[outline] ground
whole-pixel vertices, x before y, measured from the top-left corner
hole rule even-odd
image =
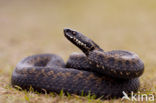
[[[12,72],[18,62],[23,58],[30,55],[41,53],[54,53],[59,55],[66,61],[72,52],[82,52],[69,42],[65,38],[63,34],[63,28],[70,28],[75,29],[83,33],[87,36],[92,39],[98,44],[106,51],[117,49],[126,50],[132,51],[138,54],[145,64],[145,69],[144,74],[140,77],[141,85],[139,92],[152,94],[156,96],[156,45],[155,47],[156,42],[155,37],[156,39],[156,1],[154,0],[146,1],[148,0],[119,0],[115,1],[111,0],[85,0],[80,1],[64,0],[56,1],[58,0],[35,1],[16,1],[1,0],[0,3],[0,70],[0,103],[44,103],[86,103],[91,102],[104,103],[102,102],[120,103],[122,99],[112,100],[108,100],[92,99],[90,96],[86,97],[80,97],[75,95],[71,96],[64,96],[61,92],[59,95],[47,94],[36,94],[32,92],[20,91],[15,89],[11,87],[10,81]],[[132,101],[123,101],[129,103]]]

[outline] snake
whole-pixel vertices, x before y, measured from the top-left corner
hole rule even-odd
[[[72,43],[82,51],[82,53],[73,52],[70,56],[66,63],[64,61],[61,57],[55,54],[35,54],[31,56],[26,57],[19,62],[16,66],[12,74],[11,83],[13,87],[17,87],[28,90],[32,87],[35,91],[40,92],[45,92],[49,93],[51,92],[55,93],[59,93],[63,90],[64,94],[87,95],[95,95],[98,99],[98,97],[102,97],[104,99],[119,98],[123,96],[123,92],[129,94],[132,92],[137,92],[140,86],[139,77],[143,74],[144,70],[144,64],[143,62],[136,53],[124,50],[119,50],[105,51],[98,45],[92,40],[87,37],[81,33],[71,29],[66,28],[64,31],[64,36]]]

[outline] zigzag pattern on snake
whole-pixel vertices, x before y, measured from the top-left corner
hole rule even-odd
[[[83,91],[84,96],[90,93],[91,95],[95,95],[100,98],[101,96],[105,99],[122,97],[123,95],[122,93],[123,91],[128,94],[132,91],[136,93],[140,85],[138,77],[143,74],[144,68],[144,64],[138,56],[134,53],[128,51],[118,50],[109,51],[107,52],[102,49],[93,41],[79,32],[69,29],[64,29],[64,34],[67,39],[75,45],[82,50],[83,53],[75,53],[71,54],[66,64],[64,63],[63,59],[59,56],[55,54],[40,54],[26,57],[18,63],[15,69],[12,74],[11,84],[15,87],[16,85],[21,87],[23,89],[28,89],[31,87],[40,92],[44,90],[48,92],[54,92],[59,93],[62,89],[66,95],[66,93],[81,95]]]

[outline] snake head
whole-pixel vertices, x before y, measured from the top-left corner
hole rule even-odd
[[[99,46],[90,39],[82,34],[76,31],[69,29],[64,29],[64,34],[67,39],[74,44],[79,48],[80,48],[87,56],[89,52],[95,50],[96,49],[102,51],[103,51]]]

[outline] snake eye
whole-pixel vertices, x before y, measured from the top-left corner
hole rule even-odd
[[[74,31],[71,33],[74,35],[76,35],[76,32]]]

